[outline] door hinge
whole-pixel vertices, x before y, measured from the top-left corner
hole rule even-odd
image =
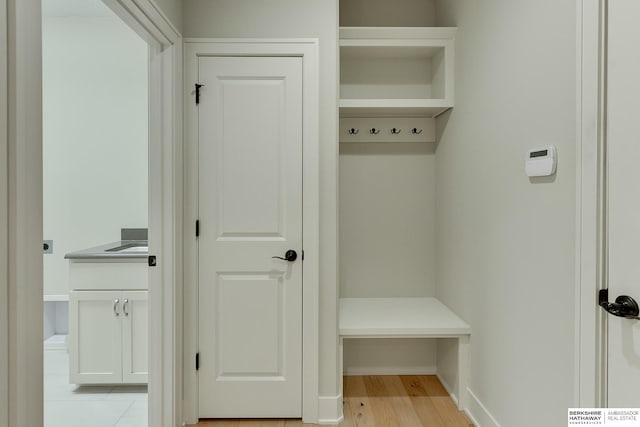
[[[304,250],[302,250],[301,253],[301,258],[303,262],[304,260]]]
[[[195,356],[195,366],[196,370],[199,370],[200,364],[200,360],[199,351]]]
[[[151,267],[156,267],[157,265],[157,261],[156,256],[151,255],[149,256],[148,257],[148,266]]]
[[[195,86],[195,101],[196,105],[199,105],[200,101],[200,89],[205,85],[196,83]]]
[[[199,220],[196,220],[195,229],[196,238],[197,237],[199,237],[200,233],[200,227]]]

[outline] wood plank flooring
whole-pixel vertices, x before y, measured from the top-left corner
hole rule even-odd
[[[472,427],[473,425],[465,415],[459,411],[436,376],[391,376],[346,376],[343,381],[344,389],[344,420],[340,425],[344,427]],[[295,427],[306,426],[299,420],[202,420],[196,425],[202,427]]]

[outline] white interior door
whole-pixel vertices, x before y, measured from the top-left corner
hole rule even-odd
[[[640,302],[640,118],[640,54],[638,48],[640,37],[640,3],[636,0],[609,0],[608,63],[608,137],[607,141],[608,173],[608,213],[609,301],[614,302],[620,295],[627,295]],[[619,407],[640,408],[640,395],[637,388],[640,383],[640,321],[610,315],[607,319],[608,327],[608,407]]]
[[[198,108],[199,154],[199,214],[200,226],[199,249],[199,417],[204,418],[301,417],[302,350],[302,58],[293,57],[200,57],[199,62],[199,83],[203,85]],[[297,251],[297,260],[288,261],[271,257],[284,257],[288,250]]]

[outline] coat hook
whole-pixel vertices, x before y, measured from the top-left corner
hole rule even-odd
[[[380,129],[375,128],[371,128],[369,132],[371,133],[369,134],[376,135],[380,133]]]
[[[349,135],[357,135],[359,133],[359,129],[353,128],[352,128],[348,130]]]
[[[417,135],[422,133],[423,131],[423,129],[413,128],[411,131],[412,134]]]
[[[395,127],[391,129],[391,133],[395,135],[399,134],[401,133],[401,129],[395,128]]]

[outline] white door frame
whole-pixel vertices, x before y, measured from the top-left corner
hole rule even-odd
[[[8,412],[9,386],[8,351],[9,336],[8,319],[8,232],[8,173],[0,173],[0,180],[0,427],[9,427]],[[0,170],[8,171],[8,132],[6,131],[8,122],[7,109],[8,103],[7,82],[7,0],[0,0],[0,101],[0,129],[6,129],[0,135]]]
[[[576,313],[575,354],[575,407],[606,407],[606,317],[597,304],[597,291],[606,287],[606,188],[605,184],[606,112],[606,0],[577,0],[577,151],[576,193],[577,197],[576,260],[576,288],[575,309]]]
[[[8,367],[0,366],[10,374],[8,388],[0,387],[0,410],[7,405],[8,425],[15,427],[37,427],[43,424],[43,401],[33,396],[42,396],[42,261],[42,148],[42,129],[41,7],[40,0],[8,0],[8,88],[8,125],[8,141],[0,140],[0,144],[8,146],[8,184],[0,180],[1,187],[8,190],[8,199],[3,198],[4,191],[0,189],[0,235],[9,230],[8,247],[0,249],[0,266],[6,262],[8,273],[8,319],[0,318],[1,331],[5,331],[5,319],[8,323],[9,353]],[[181,35],[151,0],[105,0],[106,4],[150,44],[149,121],[149,204],[150,252],[158,257],[158,267],[150,269],[149,303],[150,347],[149,426],[175,427],[181,425],[181,331],[182,297],[177,283],[182,272],[182,211],[181,73],[182,67]],[[0,279],[0,291],[4,292],[3,283]]]
[[[295,56],[303,58],[303,246],[305,257],[303,267],[303,396],[302,415],[305,423],[318,423],[319,379],[319,104],[318,39],[185,39],[185,75],[184,82],[185,132],[186,186],[184,245],[184,299],[185,305],[184,328],[184,417],[187,423],[196,423],[198,419],[198,385],[195,367],[195,355],[198,350],[197,332],[198,324],[198,289],[197,242],[195,234],[195,223],[198,213],[198,156],[197,111],[194,98],[194,84],[198,82],[198,56]]]
[[[8,233],[6,263],[8,272],[7,295],[8,317],[8,347],[8,426],[42,426],[42,400],[32,396],[42,396],[42,353],[43,349],[42,324],[43,297],[42,288],[42,160],[41,35],[40,0],[7,0],[8,56],[7,60],[8,89],[7,122],[8,138],[7,142],[8,198],[3,210],[7,213]]]

